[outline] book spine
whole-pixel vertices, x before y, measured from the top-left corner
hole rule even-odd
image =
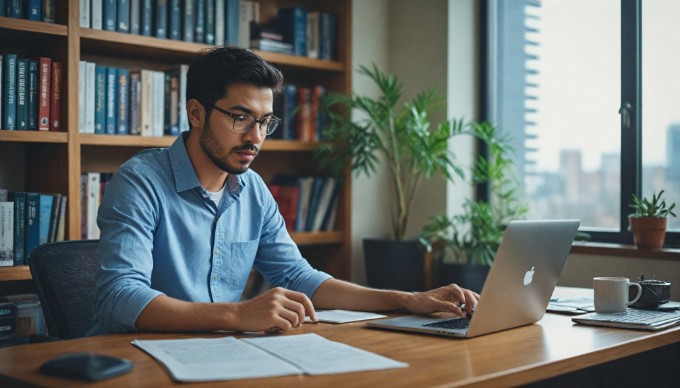
[[[114,67],[106,67],[106,107],[105,134],[116,134],[117,99],[117,69]]]
[[[51,58],[41,57],[39,59],[39,84],[38,107],[38,131],[49,131],[50,121],[50,101],[51,75],[52,71],[51,66]]]
[[[97,85],[96,80],[96,64],[92,62],[86,62],[86,100],[85,104],[86,110],[86,118],[85,122],[86,126],[86,133],[92,134],[95,133],[95,105],[96,89]]]
[[[39,64],[37,60],[29,60],[28,67],[28,85],[27,102],[28,130],[38,130],[38,96],[39,86],[38,88],[39,80]]]
[[[88,178],[87,173],[82,173],[80,177],[80,198],[81,212],[80,217],[81,233],[80,238],[84,240],[88,238],[88,200],[88,188],[87,190]]]
[[[140,114],[141,120],[140,118],[141,129],[140,134],[143,136],[153,136],[152,124],[153,116],[153,94],[152,90],[153,86],[153,71],[142,69],[140,78],[141,82]]]
[[[168,19],[168,37],[173,40],[180,40],[182,36],[181,33],[182,32],[181,25],[181,0],[169,0],[168,8],[169,12]]]
[[[27,0],[27,20],[42,21],[42,7],[41,0]]]
[[[297,90],[297,105],[298,109],[296,115],[295,127],[296,139],[302,141],[310,141],[314,140],[314,137],[311,118],[311,92],[310,88],[304,87],[299,87]]]
[[[3,73],[3,108],[4,114],[2,120],[2,128],[8,130],[16,130],[16,78],[17,58],[16,54],[4,54]]]
[[[53,199],[50,218],[49,223],[48,242],[55,242],[56,238],[57,227],[59,214],[60,204],[62,196],[61,194],[52,195]]]
[[[165,39],[167,36],[167,27],[168,9],[166,0],[156,0],[155,15],[155,32],[154,36]]]
[[[225,29],[225,0],[215,0],[215,40],[214,44],[219,46],[224,45]]]
[[[140,25],[141,35],[147,36],[151,36],[152,29],[153,9],[153,0],[141,0],[142,2],[141,6],[140,21]]]
[[[244,48],[248,48],[250,40],[250,22],[253,16],[252,13],[252,8],[251,1],[245,0],[239,1],[238,37],[238,46]]]
[[[95,87],[94,116],[94,134],[105,134],[106,120],[106,66],[95,65]]]
[[[205,0],[205,43],[211,45],[215,45],[215,0]]]
[[[24,5],[22,0],[8,0],[7,9],[7,15],[8,17],[24,19],[25,17],[24,9]]]
[[[188,65],[179,65],[179,105],[178,110],[179,132],[189,131],[189,125],[187,112],[186,107],[186,89],[187,79]]]
[[[130,0],[130,33],[138,35],[140,34],[140,19],[141,7],[140,0]]]
[[[284,112],[282,134],[282,139],[287,140],[294,140],[296,137],[295,128],[295,124],[297,108],[297,86],[290,84],[284,86]]]
[[[307,16],[307,56],[311,58],[319,58],[319,41],[320,37],[319,30],[319,20],[320,12],[309,12]]]
[[[14,205],[14,265],[25,265],[25,243],[26,231],[25,227],[26,223],[26,193],[22,192],[16,192],[11,194]]]
[[[171,96],[170,87],[171,77],[168,72],[163,72],[163,79],[165,92],[163,96],[164,103],[163,106],[163,113],[164,117],[163,134],[168,136],[170,133],[171,111]]]
[[[8,16],[7,13],[7,8],[6,1],[4,0],[0,0],[0,16],[4,16],[2,17]]]
[[[116,31],[117,19],[117,0],[103,0],[103,29],[110,31]]]
[[[206,0],[196,0],[195,3],[194,33],[194,42],[199,43],[205,43],[205,4]]]
[[[86,75],[86,61],[79,61],[78,82],[78,107],[79,133],[86,133],[85,120],[85,99],[86,89],[85,85]]]
[[[128,134],[129,132],[129,89],[129,70],[124,68],[119,68],[117,72],[117,84],[118,96],[116,124],[117,134]]]
[[[90,4],[91,4],[90,0],[79,0],[79,26],[83,28],[91,28],[90,8]]]
[[[235,45],[239,43],[239,0],[226,0],[225,9],[225,44],[230,45]]]
[[[62,78],[62,63],[54,61],[52,63],[51,86],[50,117],[50,131],[60,131],[61,111],[61,100]]]
[[[91,0],[91,18],[92,28],[100,30],[103,29],[103,0]]]
[[[129,130],[131,135],[140,135],[141,130],[140,123],[140,102],[141,94],[140,71],[131,71],[129,85],[130,92],[129,97]]]
[[[68,196],[62,196],[61,199],[60,204],[59,217],[56,237],[55,241],[65,241],[65,231],[66,227],[65,222],[66,218],[67,204]]]
[[[39,221],[40,194],[36,193],[27,193],[26,202],[26,236],[25,257],[28,258],[34,248],[38,246],[40,238]]]
[[[324,178],[318,177],[314,178],[313,177],[312,190],[310,197],[310,202],[306,219],[305,224],[305,231],[312,231],[317,212],[319,211],[319,203],[321,194],[324,184]]]
[[[169,93],[165,93],[170,96],[169,101],[169,136],[177,136],[179,133],[179,112],[181,108],[179,105],[179,78],[178,74],[170,74]]]
[[[280,30],[282,33],[285,41],[293,45],[293,53],[296,55],[307,56],[307,14],[306,10],[300,7],[288,7],[280,9],[278,14]]]
[[[129,33],[130,29],[130,4],[129,0],[117,0],[117,31],[124,33]]]
[[[96,223],[97,213],[99,205],[101,188],[100,179],[100,173],[92,172],[87,173],[87,239],[99,239],[99,229]]]
[[[152,116],[152,136],[159,137],[163,137],[164,123],[165,88],[165,84],[164,73],[159,71],[153,71],[153,84],[152,91],[153,95],[152,99],[153,103],[152,107],[153,111]]]
[[[39,211],[38,209],[39,217],[39,245],[43,244],[48,242],[52,211],[54,197],[49,194],[39,194]]]
[[[17,59],[17,73],[16,77],[17,81],[16,94],[16,130],[26,130],[28,126],[27,88],[27,67],[28,63],[26,59]]]
[[[13,266],[14,264],[14,202],[2,201],[0,204],[0,266]]]
[[[55,4],[56,0],[42,0],[42,21],[45,22],[51,23],[55,23],[55,11],[56,13]]]

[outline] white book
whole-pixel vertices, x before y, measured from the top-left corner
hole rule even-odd
[[[306,221],[310,203],[312,191],[313,181],[314,183],[314,177],[298,177],[299,192],[298,205],[298,210],[296,220],[295,230],[300,232],[305,231]]]
[[[307,16],[307,56],[311,58],[319,58],[319,41],[320,37],[319,30],[319,11],[309,12]]]
[[[100,181],[100,173],[94,172],[89,172],[87,175],[87,239],[98,239],[100,234],[96,221],[100,200],[100,192],[101,188]]]
[[[246,0],[241,0],[239,3],[239,12],[238,35],[238,46],[244,48],[248,48],[250,41],[250,21],[253,20],[253,10],[252,1]]]
[[[91,0],[91,24],[93,29],[97,29],[101,30],[103,27],[103,0]]]
[[[164,121],[165,117],[164,113],[165,95],[165,73],[161,71],[153,71],[153,98],[152,131],[153,132],[152,136],[161,137],[164,135]]]
[[[179,86],[179,129],[180,133],[184,131],[188,131],[189,129],[188,117],[186,107],[186,94],[187,74],[189,66],[185,64],[180,65]]]
[[[85,133],[91,134],[95,133],[95,88],[96,90],[95,74],[96,64],[93,62],[86,62],[85,99]]]
[[[65,241],[65,225],[67,206],[66,208],[68,196],[63,196],[61,197],[58,223],[56,237],[56,241]]]
[[[81,133],[85,133],[86,127],[85,123],[86,109],[85,105],[86,75],[86,61],[79,61],[79,69],[78,100],[78,109],[79,131]]]
[[[0,203],[0,266],[13,266],[14,264],[14,202],[4,201]]]
[[[153,123],[153,94],[152,90],[153,84],[153,70],[142,69],[140,77],[141,90],[140,107],[140,113],[141,130],[140,134],[143,136],[153,136],[153,131],[152,127]]]
[[[215,45],[219,46],[224,45],[225,27],[225,0],[215,0],[215,8],[214,6],[215,14],[215,26]]]
[[[79,9],[80,15],[79,17],[80,23],[79,22],[80,27],[86,28],[90,28],[91,26],[90,15],[90,0],[80,0],[79,5],[80,5]]]

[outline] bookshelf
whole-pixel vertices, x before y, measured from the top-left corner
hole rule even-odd
[[[80,174],[87,171],[113,172],[128,158],[146,147],[168,147],[174,140],[174,136],[153,137],[81,134],[78,127],[78,98],[79,60],[95,61],[107,65],[137,68],[163,69],[191,62],[196,52],[210,45],[79,27],[79,3],[62,1],[56,9],[56,24],[5,17],[0,17],[0,54],[15,53],[22,57],[46,56],[63,63],[62,132],[12,131],[0,130],[0,186],[11,191],[32,191],[58,193],[68,196],[66,239],[79,239],[81,234]],[[331,91],[351,93],[351,0],[321,2],[309,0],[259,0],[261,22],[273,18],[281,7],[297,5],[308,9],[335,13],[338,17],[337,36],[337,60],[332,61],[261,51],[256,52],[283,71],[287,82],[303,85],[321,84]],[[346,280],[350,276],[351,204],[351,181],[349,171],[344,174],[335,231],[330,232],[290,233],[304,255],[314,266]],[[287,140],[267,140],[252,167],[268,181],[276,174],[319,175],[312,154],[318,143]],[[0,268],[0,283],[15,283],[32,279],[26,266]],[[6,292],[7,285],[0,284],[0,290]]]

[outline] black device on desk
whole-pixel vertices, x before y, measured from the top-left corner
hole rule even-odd
[[[118,376],[128,372],[132,370],[134,365],[131,361],[125,359],[109,356],[90,353],[71,353],[51,359],[42,364],[40,368],[41,372],[56,376],[80,379],[90,381],[99,381]]]

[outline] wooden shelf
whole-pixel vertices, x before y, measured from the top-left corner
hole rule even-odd
[[[90,146],[103,146],[136,147],[167,147],[171,145],[176,138],[172,136],[154,137],[149,137],[129,135],[112,135],[90,134],[80,134],[80,144]]]
[[[26,264],[21,266],[7,267],[0,267],[0,282],[6,281],[10,281],[31,280],[32,278],[29,267]]]
[[[0,17],[0,29],[14,30],[40,34],[64,36],[68,36],[68,28],[64,25],[52,23],[7,17]]]
[[[66,143],[68,137],[66,132],[31,131],[21,130],[2,130],[0,133],[0,142],[23,142],[46,143]]]
[[[292,239],[299,245],[308,245],[329,244],[342,243],[344,239],[343,233],[334,231],[335,232],[290,232]]]

